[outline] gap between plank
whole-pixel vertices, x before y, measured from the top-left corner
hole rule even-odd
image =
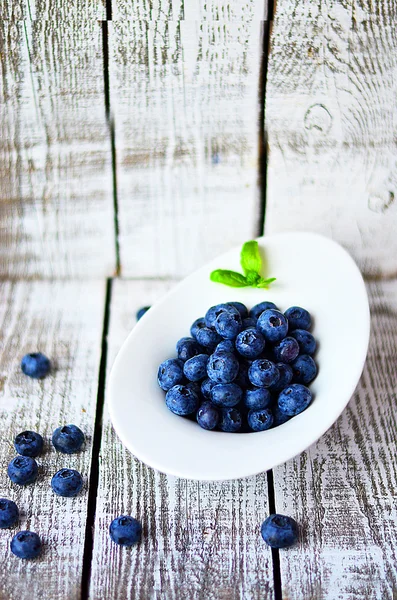
[[[112,0],[106,0],[106,19],[107,21],[111,21],[112,19]]]
[[[99,478],[99,456],[102,438],[102,425],[106,380],[107,352],[108,348],[107,343],[107,339],[109,327],[110,307],[112,291],[112,280],[107,278],[102,337],[100,366],[99,371],[97,399],[93,438],[92,443],[92,449],[91,470],[89,484],[87,506],[87,514],[84,547],[81,592],[81,599],[86,600],[89,596],[89,591],[94,538],[94,528],[97,497],[97,493]]]
[[[274,600],[282,600],[282,592],[281,577],[279,549],[271,548],[272,556],[273,569],[274,587]],[[275,498],[273,473],[270,469],[267,473],[268,497],[269,510],[269,514],[276,514]]]

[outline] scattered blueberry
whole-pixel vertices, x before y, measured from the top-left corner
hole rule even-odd
[[[11,500],[4,498],[0,498],[0,529],[9,528],[13,526],[19,519],[19,511],[17,505]]]
[[[186,386],[182,385],[177,385],[167,391],[166,398],[166,405],[173,413],[181,416],[185,416],[191,414],[197,410],[199,402],[198,398],[194,391]]]
[[[297,329],[289,333],[291,337],[295,338],[298,343],[300,350],[300,354],[304,354],[311,355],[315,353],[316,349],[316,341],[312,334],[305,330],[301,329]]]
[[[190,329],[190,332],[193,338],[197,339],[197,335],[198,331],[206,326],[204,318],[197,318],[193,323]]]
[[[293,378],[294,382],[301,383],[307,385],[316,377],[317,373],[317,368],[316,364],[311,356],[307,355],[300,355],[292,364],[293,374]]]
[[[249,317],[253,318],[258,319],[259,317],[265,310],[272,309],[278,310],[277,306],[272,302],[265,301],[258,304],[251,308],[249,312]]]
[[[195,339],[188,337],[184,337],[179,340],[176,345],[176,349],[178,354],[178,359],[185,361],[201,353],[202,349]]]
[[[272,397],[270,392],[267,388],[259,387],[245,389],[244,397],[244,403],[247,408],[251,410],[260,410],[269,407],[272,401]]]
[[[294,416],[302,412],[308,407],[312,400],[312,395],[309,389],[303,385],[294,383],[285,388],[280,394],[278,398],[278,407],[280,411],[289,416]]]
[[[243,319],[242,320],[242,331],[243,331],[250,328],[256,328],[257,320],[257,319],[252,317],[248,317]]]
[[[213,351],[217,345],[222,341],[222,337],[213,329],[207,327],[203,327],[198,330],[196,336],[197,341],[204,349],[208,350]]]
[[[40,555],[42,545],[40,538],[36,533],[29,531],[20,531],[13,537],[10,546],[12,553],[16,556],[22,559],[33,559]]]
[[[298,527],[296,521],[290,517],[278,514],[272,514],[263,523],[261,529],[261,534],[264,541],[272,548],[284,548],[295,544],[298,538]]]
[[[269,408],[264,408],[259,410],[249,410],[247,418],[249,427],[254,431],[263,431],[268,429],[272,426],[273,422],[273,414]]]
[[[251,328],[246,330],[239,333],[236,339],[235,345],[238,352],[244,357],[253,359],[259,357],[263,351],[265,347],[265,340],[262,334],[255,328]]]
[[[261,387],[268,387],[276,384],[280,377],[279,371],[274,363],[266,359],[258,359],[253,362],[248,371],[249,380],[254,386]]]
[[[199,425],[203,428],[207,430],[211,430],[215,428],[219,421],[219,412],[212,402],[207,401],[202,403],[197,412],[196,418]]]
[[[52,436],[52,443],[57,451],[67,454],[77,453],[81,448],[85,440],[84,434],[78,426],[70,424],[55,429]]]
[[[240,314],[242,320],[243,319],[248,317],[248,310],[246,306],[243,303],[239,302],[228,302],[227,305],[230,305],[237,309]]]
[[[7,471],[8,475],[12,482],[21,485],[27,485],[34,482],[37,478],[38,474],[38,466],[36,462],[33,458],[26,456],[17,456],[9,463]]]
[[[142,532],[142,527],[140,522],[136,519],[130,516],[122,516],[118,517],[111,522],[109,529],[109,533],[112,541],[119,545],[126,546],[132,546],[140,541]]]
[[[158,369],[158,378],[157,378],[159,386],[165,391],[167,391],[175,385],[182,383],[184,379],[184,364],[181,360],[177,359],[168,359],[161,364]]]
[[[37,353],[30,353],[23,356],[21,363],[21,368],[24,374],[30,377],[39,379],[45,377],[49,373],[51,366],[49,359],[44,355],[39,352]]]
[[[43,439],[41,435],[35,432],[31,431],[24,431],[16,436],[14,442],[14,446],[18,454],[25,456],[34,457],[38,456],[41,452],[43,448]]]
[[[291,366],[287,364],[283,363],[276,363],[276,366],[279,372],[280,377],[276,384],[271,385],[269,390],[273,393],[280,392],[291,383],[293,376],[293,371]]]
[[[225,339],[217,345],[214,352],[220,352],[220,351],[233,353],[235,349],[234,341]]]
[[[136,313],[136,318],[138,322],[142,317],[151,307],[149,306],[143,306],[145,307],[141,307]]]
[[[284,313],[288,320],[289,327],[289,331],[294,331],[292,330],[299,329],[306,330],[310,329],[311,323],[311,316],[309,312],[303,308],[294,306],[287,309]]]
[[[285,316],[280,311],[273,309],[267,309],[258,317],[257,327],[267,341],[274,343],[280,342],[287,335],[288,329],[288,322]]]
[[[201,393],[204,398],[208,400],[210,400],[210,395],[212,387],[217,384],[215,382],[208,378],[206,378],[201,384]]]
[[[81,490],[83,486],[83,479],[81,475],[78,471],[72,469],[64,468],[55,473],[51,481],[51,486],[54,492],[58,495],[64,497],[73,497],[77,495]]]
[[[224,311],[226,312],[221,312],[215,321],[215,328],[217,332],[221,336],[226,339],[233,340],[237,337],[238,333],[241,331],[242,323],[241,317],[239,311],[233,312],[228,312]]]
[[[221,410],[221,416],[219,424],[219,428],[223,431],[232,433],[236,432],[240,430],[242,425],[242,419],[240,411],[235,408],[225,408]]]
[[[232,383],[237,376],[239,369],[239,363],[234,354],[225,352],[218,352],[210,356],[207,365],[207,373],[209,378],[217,383]]]
[[[242,390],[237,384],[233,383],[219,383],[214,386],[211,391],[211,399],[213,403],[217,406],[224,407],[232,407],[238,404],[242,400],[243,394]]]
[[[292,337],[284,337],[278,344],[274,346],[273,350],[276,361],[286,363],[290,363],[294,361],[297,357],[299,353],[299,345],[296,339]]]
[[[207,354],[199,354],[187,360],[184,364],[183,373],[188,380],[193,382],[197,382],[206,378],[207,373],[206,368],[209,357]]]

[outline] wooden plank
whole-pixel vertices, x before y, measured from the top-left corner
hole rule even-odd
[[[20,20],[32,20],[41,19],[57,21],[59,23],[67,19],[75,21],[79,20],[106,20],[106,0],[89,0],[81,1],[77,3],[61,2],[57,0],[27,0],[1,0],[0,5],[0,12],[2,20],[9,20],[13,21]]]
[[[298,3],[290,0],[278,0],[273,30],[269,63],[266,104],[266,124],[270,149],[268,176],[266,227],[268,233],[284,230],[312,230],[322,232],[340,242],[352,253],[365,273],[371,276],[395,276],[397,272],[397,243],[395,233],[397,223],[396,128],[395,82],[397,74],[397,14],[394,2],[374,3],[366,0],[358,3],[310,0]]]
[[[0,283],[0,318],[1,344],[0,367],[0,409],[1,431],[0,459],[2,468],[1,495],[15,500],[20,509],[21,517],[18,528],[2,531],[0,537],[0,552],[3,559],[0,566],[0,598],[30,600],[34,598],[43,598],[76,600],[80,598],[80,593],[87,508],[88,484],[90,472],[93,428],[95,416],[105,294],[105,282],[64,283],[60,282]],[[45,440],[45,452],[37,460],[39,467],[39,478],[35,484],[23,487],[11,483],[6,474],[7,464],[16,454],[12,443],[15,435],[27,429],[40,432]],[[68,456],[56,453],[50,442],[54,427],[69,423],[76,423],[87,435],[86,447],[81,453]],[[35,531],[43,538],[44,548],[42,556],[34,561],[23,561],[12,555],[9,549],[10,540],[17,531],[26,529]],[[59,498],[51,491],[50,482],[52,475],[62,467],[75,468],[81,472],[85,481],[83,492],[74,499]],[[21,358],[26,352],[43,351],[55,364],[51,374],[41,381],[31,379],[23,375],[20,369]]]
[[[144,10],[150,3],[141,2],[143,18],[116,20],[109,27],[109,50],[111,101],[116,131],[121,263],[124,276],[162,276],[181,277],[219,253],[254,236],[258,231],[259,194],[258,185],[258,128],[262,22],[257,14],[264,15],[264,3],[245,0],[237,3],[240,9],[232,14],[243,14],[247,17],[221,21],[198,19],[203,13],[198,2],[184,2],[185,20],[171,20],[176,3],[169,3],[168,19],[144,20],[152,12]]]
[[[372,334],[367,362],[362,379],[350,403],[336,423],[317,443],[297,458],[274,470],[276,505],[278,511],[296,518],[304,531],[302,542],[296,547],[280,553],[283,597],[292,600],[336,600],[394,600],[397,592],[397,511],[396,491],[397,487],[395,392],[395,362],[397,351],[396,315],[397,311],[397,281],[370,284],[369,289],[372,308]]]
[[[103,428],[90,596],[92,600],[164,599],[181,600],[192,598],[199,600],[262,600],[273,598],[273,582],[270,553],[260,537],[260,525],[268,513],[266,475],[221,483],[195,482],[164,475],[154,471],[137,460],[123,447],[112,429],[106,409]],[[135,311],[142,305],[150,304],[167,290],[167,282],[136,282],[115,280],[113,288],[108,345],[108,371],[112,364],[119,348],[135,322]],[[130,514],[142,520],[144,533],[141,545],[130,549],[117,547],[110,540],[107,529],[112,519],[121,514]]]
[[[96,277],[113,274],[115,266],[115,255],[110,138],[105,116],[103,80],[102,33],[100,24],[95,21],[49,20],[42,19],[34,21],[2,21],[0,25],[0,50],[2,61],[0,108],[0,195],[2,206],[2,218],[0,232],[0,278],[72,277]]]
[[[261,20],[266,18],[267,4],[263,2],[237,1],[232,3],[227,0],[174,0],[170,1],[160,0],[153,2],[150,0],[139,0],[133,4],[134,12],[132,13],[130,0],[115,0],[113,3],[113,20],[131,19],[133,16],[145,21],[170,20],[178,21],[183,20],[213,20],[228,21],[242,19],[250,20],[253,19]]]

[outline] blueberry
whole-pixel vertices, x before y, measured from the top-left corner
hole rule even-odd
[[[299,353],[299,345],[297,341],[292,337],[286,337],[274,346],[273,350],[274,356],[277,362],[290,363],[294,361],[297,357]]]
[[[83,479],[81,475],[78,471],[72,469],[64,468],[55,473],[51,481],[51,486],[54,492],[58,495],[64,497],[73,497],[77,495],[81,490],[83,486]]]
[[[119,545],[126,546],[132,546],[140,541],[142,532],[142,527],[140,522],[136,519],[130,516],[123,515],[113,520],[110,525],[109,530],[110,537],[112,541]]]
[[[298,343],[300,350],[300,354],[304,354],[311,355],[316,351],[316,341],[312,334],[306,330],[300,329],[296,329],[289,334],[293,337]]]
[[[272,400],[271,394],[269,390],[265,388],[256,387],[251,389],[249,388],[245,390],[244,395],[244,403],[247,408],[251,410],[260,410],[266,408],[271,404]]]
[[[141,307],[136,313],[136,318],[138,322],[142,317],[151,307],[149,306],[143,306],[145,307]]]
[[[211,355],[207,364],[207,373],[209,378],[217,383],[231,383],[237,376],[239,369],[239,363],[234,354],[225,352],[218,352]]]
[[[210,430],[214,429],[217,425],[219,421],[219,412],[212,402],[206,401],[199,408],[197,412],[196,418],[199,425],[206,430]]]
[[[25,456],[35,457],[39,455],[43,448],[43,439],[41,435],[32,431],[24,431],[16,436],[14,440],[14,446],[18,454]]]
[[[293,372],[291,366],[284,363],[276,363],[276,366],[279,372],[280,377],[276,384],[270,386],[270,392],[280,392],[291,383],[293,376]]]
[[[257,320],[257,319],[252,317],[248,317],[244,319],[242,319],[242,331],[243,331],[250,328],[256,328]]]
[[[311,316],[309,312],[303,308],[294,306],[287,309],[284,313],[288,320],[289,327],[289,331],[292,331],[298,329],[306,330],[310,329],[311,323]]]
[[[317,373],[317,368],[316,364],[311,356],[307,355],[300,355],[292,364],[293,374],[293,378],[294,382],[301,383],[307,385],[316,377]]]
[[[220,429],[225,432],[236,432],[240,430],[242,425],[242,417],[240,411],[235,408],[225,408],[221,410],[221,415],[219,425]]]
[[[265,347],[265,340],[262,334],[255,328],[251,328],[241,332],[238,335],[235,343],[237,351],[244,357],[253,359],[259,357],[263,351]]]
[[[197,334],[199,330],[205,327],[206,327],[204,318],[197,318],[193,323],[190,329],[190,332],[193,338],[197,339]]]
[[[230,305],[237,309],[240,314],[242,320],[243,319],[248,317],[248,310],[246,306],[243,303],[239,302],[228,302],[227,305]]]
[[[240,314],[236,308],[230,304],[219,304],[209,308],[205,316],[205,322],[207,327],[215,327],[215,322],[219,315],[223,312],[236,313]]]
[[[178,359],[185,361],[201,353],[202,349],[195,339],[187,337],[184,337],[179,340],[176,345],[176,349],[178,354]]]
[[[189,381],[189,382],[185,384],[187,388],[191,389],[197,396],[200,401],[202,396],[201,389],[201,384],[198,382],[193,382]]]
[[[66,454],[70,454],[78,452],[81,448],[85,440],[84,434],[80,428],[73,424],[69,424],[55,429],[52,436],[52,442],[56,450]]]
[[[243,390],[249,386],[250,386],[250,381],[248,375],[248,370],[252,363],[252,361],[241,359],[239,361],[239,369],[238,374],[234,382],[239,385]]]
[[[233,383],[221,383],[214,386],[211,391],[211,399],[214,404],[218,406],[225,407],[232,407],[238,404],[242,400],[243,394],[242,390],[237,384]]]
[[[19,518],[19,511],[17,505],[12,501],[8,499],[4,498],[0,498],[0,529],[8,528],[13,526],[17,522]]]
[[[267,309],[258,317],[257,327],[268,342],[273,343],[279,342],[287,335],[288,329],[288,323],[286,318],[280,311],[273,309]]]
[[[9,463],[7,471],[8,475],[12,482],[21,485],[26,485],[32,483],[37,479],[38,473],[38,466],[36,462],[33,458],[26,456],[17,456]]]
[[[210,400],[210,394],[212,387],[217,384],[216,383],[207,377],[201,384],[201,393],[204,398],[208,400]]]
[[[217,345],[214,352],[218,352],[220,351],[233,353],[235,350],[235,346],[233,341],[231,340],[227,340],[225,339]]]
[[[22,559],[33,559],[40,555],[42,545],[40,538],[36,533],[29,531],[20,531],[13,537],[10,546],[12,553],[18,557]]]
[[[49,372],[51,367],[49,359],[44,355],[39,352],[35,353],[26,354],[22,359],[21,364],[21,368],[24,374],[33,378],[42,378],[46,376]]]
[[[207,374],[206,369],[207,363],[210,355],[204,354],[199,354],[191,358],[184,363],[183,371],[186,378],[190,381],[197,382],[205,379]]]
[[[274,418],[273,423],[273,427],[279,426],[280,425],[286,422],[292,418],[292,416],[288,415],[287,415],[280,410],[277,405],[273,408],[273,416]]]
[[[259,317],[265,310],[272,309],[278,310],[277,306],[274,303],[265,301],[258,304],[251,308],[249,312],[249,317],[254,317],[252,318],[258,319]]]
[[[303,385],[299,384],[291,384],[281,392],[278,398],[278,407],[280,411],[289,416],[294,416],[302,412],[308,407],[312,400],[312,395],[309,389]]]
[[[212,351],[214,350],[218,343],[222,342],[222,337],[213,329],[207,327],[203,327],[197,331],[196,338],[198,343],[205,349]]]
[[[217,332],[221,336],[226,339],[233,340],[237,337],[238,333],[241,331],[242,323],[241,317],[238,311],[234,313],[230,312],[221,312],[215,321],[215,328]]]
[[[268,387],[272,385],[276,384],[280,377],[279,371],[274,363],[266,359],[258,359],[253,362],[248,371],[248,376],[250,381],[254,386],[261,387]]]
[[[272,548],[284,548],[295,544],[298,538],[298,527],[296,521],[290,517],[278,514],[272,514],[264,521],[261,527],[261,534],[264,541]]]
[[[167,392],[165,400],[168,408],[175,414],[182,416],[188,415],[196,411],[198,406],[199,400],[195,392],[186,386],[182,385],[176,385]]]
[[[265,408],[258,410],[249,410],[247,419],[249,427],[254,431],[263,431],[268,429],[272,427],[273,421],[273,415],[270,409]]]
[[[158,376],[157,378],[158,384],[163,391],[167,391],[175,385],[182,383],[184,379],[183,368],[184,368],[184,364],[181,360],[177,359],[169,359],[160,364],[158,371]]]

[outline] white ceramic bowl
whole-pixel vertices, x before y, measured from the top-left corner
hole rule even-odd
[[[267,290],[248,288],[232,288],[209,281],[210,272],[217,267],[241,271],[239,263],[240,247],[220,256],[179,283],[137,323],[121,349],[113,366],[108,385],[109,410],[115,430],[127,448],[137,457],[155,469],[181,477],[202,480],[224,480],[248,476],[275,467],[300,453],[320,437],[335,421],[350,399],[361,375],[366,356],[369,338],[369,306],[364,282],[354,261],[338,244],[324,237],[310,233],[286,233],[258,239],[261,252],[266,255],[267,265],[265,275],[277,277],[277,281]],[[283,311],[292,305],[303,306],[310,311],[314,319],[313,333],[318,341],[317,361],[320,373],[310,387],[314,394],[314,400],[307,410],[277,428],[257,433],[236,434],[202,430],[195,422],[173,415],[165,406],[165,394],[157,385],[157,370],[160,363],[168,358],[176,356],[175,345],[178,339],[189,334],[191,323],[213,305],[229,301],[242,301],[249,308],[264,300],[274,301]]]

